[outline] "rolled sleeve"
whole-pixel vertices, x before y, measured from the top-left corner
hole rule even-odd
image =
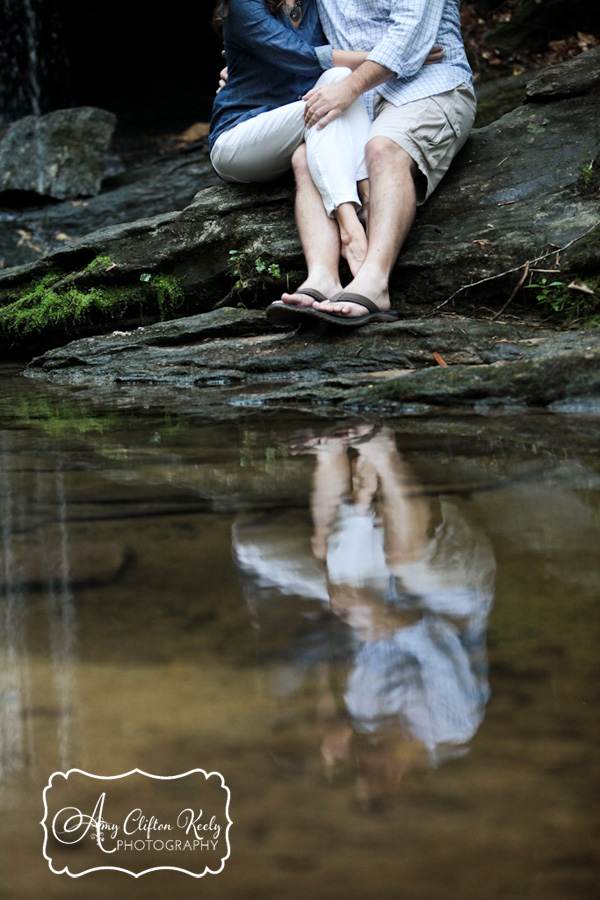
[[[333,48],[328,45],[323,45],[325,46],[316,47],[315,50],[320,65],[323,70],[326,70],[333,67]]]
[[[436,39],[442,18],[445,0],[415,0],[411,3],[406,0],[392,0],[389,22],[389,26],[384,37],[378,42],[369,55],[368,59],[392,71],[400,78],[408,78],[414,75],[421,67]]]

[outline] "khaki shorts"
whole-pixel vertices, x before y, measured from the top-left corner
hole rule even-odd
[[[448,169],[452,160],[467,140],[475,118],[476,102],[474,95],[466,85],[462,84],[455,89],[396,107],[379,95],[375,104],[375,118],[369,134],[369,139],[378,136],[388,137],[404,149],[416,163],[423,177],[417,179],[417,201],[420,206],[436,187]]]

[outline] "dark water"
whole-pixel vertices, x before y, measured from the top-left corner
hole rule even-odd
[[[207,412],[202,392],[61,389],[18,378],[7,368],[0,379],[0,585],[0,806],[1,898],[138,897],[293,898],[566,898],[595,896],[598,878],[600,490],[597,419],[542,416],[456,417],[382,422],[241,407]],[[222,872],[198,880],[170,870],[135,878],[106,870],[75,878],[51,873],[42,853],[42,792],[52,772],[77,768],[106,777],[138,769],[165,777],[198,768],[221,773],[231,792],[231,854]],[[74,865],[93,849],[73,850]]]

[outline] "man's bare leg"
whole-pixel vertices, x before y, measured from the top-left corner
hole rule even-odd
[[[282,294],[282,300],[285,304],[300,306],[313,306],[313,299],[301,292],[304,287],[320,291],[327,298],[342,290],[339,277],[340,235],[337,222],[328,216],[321,197],[311,177],[306,158],[306,148],[303,143],[295,152],[292,161],[296,182],[296,201],[295,208],[297,224],[308,270],[307,278],[294,294]]]
[[[404,150],[387,137],[377,137],[368,142],[366,152],[370,189],[368,251],[363,265],[345,290],[368,297],[382,310],[389,310],[390,304],[388,285],[390,274],[403,244],[413,223],[416,211],[416,192],[414,178],[417,173],[416,164]],[[366,315],[364,307],[346,301],[339,303],[314,303],[315,308],[350,316]]]

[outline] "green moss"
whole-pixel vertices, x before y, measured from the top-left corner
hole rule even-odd
[[[34,283],[24,295],[0,309],[0,330],[23,335],[43,331],[49,328],[66,328],[97,319],[98,315],[106,318],[119,319],[135,306],[150,310],[157,307],[161,319],[181,305],[185,297],[180,282],[174,276],[156,275],[149,281],[139,285],[99,286],[83,289],[73,284],[73,277],[61,278],[54,274],[45,276]],[[104,265],[107,258],[98,257],[83,270],[90,271]]]
[[[109,256],[98,256],[93,260],[85,267],[84,272],[90,272],[102,269],[106,269],[114,263]]]
[[[59,438],[64,435],[81,436],[93,434],[114,436],[117,432],[134,428],[147,428],[146,419],[119,412],[105,411],[92,415],[86,405],[81,405],[62,400],[58,402],[45,396],[35,397],[18,396],[14,398],[8,397],[1,403],[1,413],[7,421],[14,420],[22,426],[37,428],[50,437]],[[152,442],[186,432],[190,426],[188,419],[167,413],[156,420],[154,433],[150,440]],[[111,451],[96,443],[95,450],[107,456]],[[122,451],[118,448],[113,448],[114,458],[122,459]]]
[[[73,434],[82,435],[93,433],[113,432],[126,421],[126,417],[115,413],[90,416],[86,409],[69,403],[56,403],[44,397],[37,399],[28,399],[19,397],[10,413],[21,423],[40,428],[42,432],[51,437],[60,437],[64,434]]]
[[[578,187],[579,191],[582,195],[597,198],[600,187],[600,157],[594,158],[593,153],[588,152],[578,167],[580,175],[578,182]]]
[[[149,283],[151,292],[153,292],[161,315],[161,319],[169,312],[178,307],[184,302],[184,293],[179,280],[175,276],[161,275],[155,275]]]

